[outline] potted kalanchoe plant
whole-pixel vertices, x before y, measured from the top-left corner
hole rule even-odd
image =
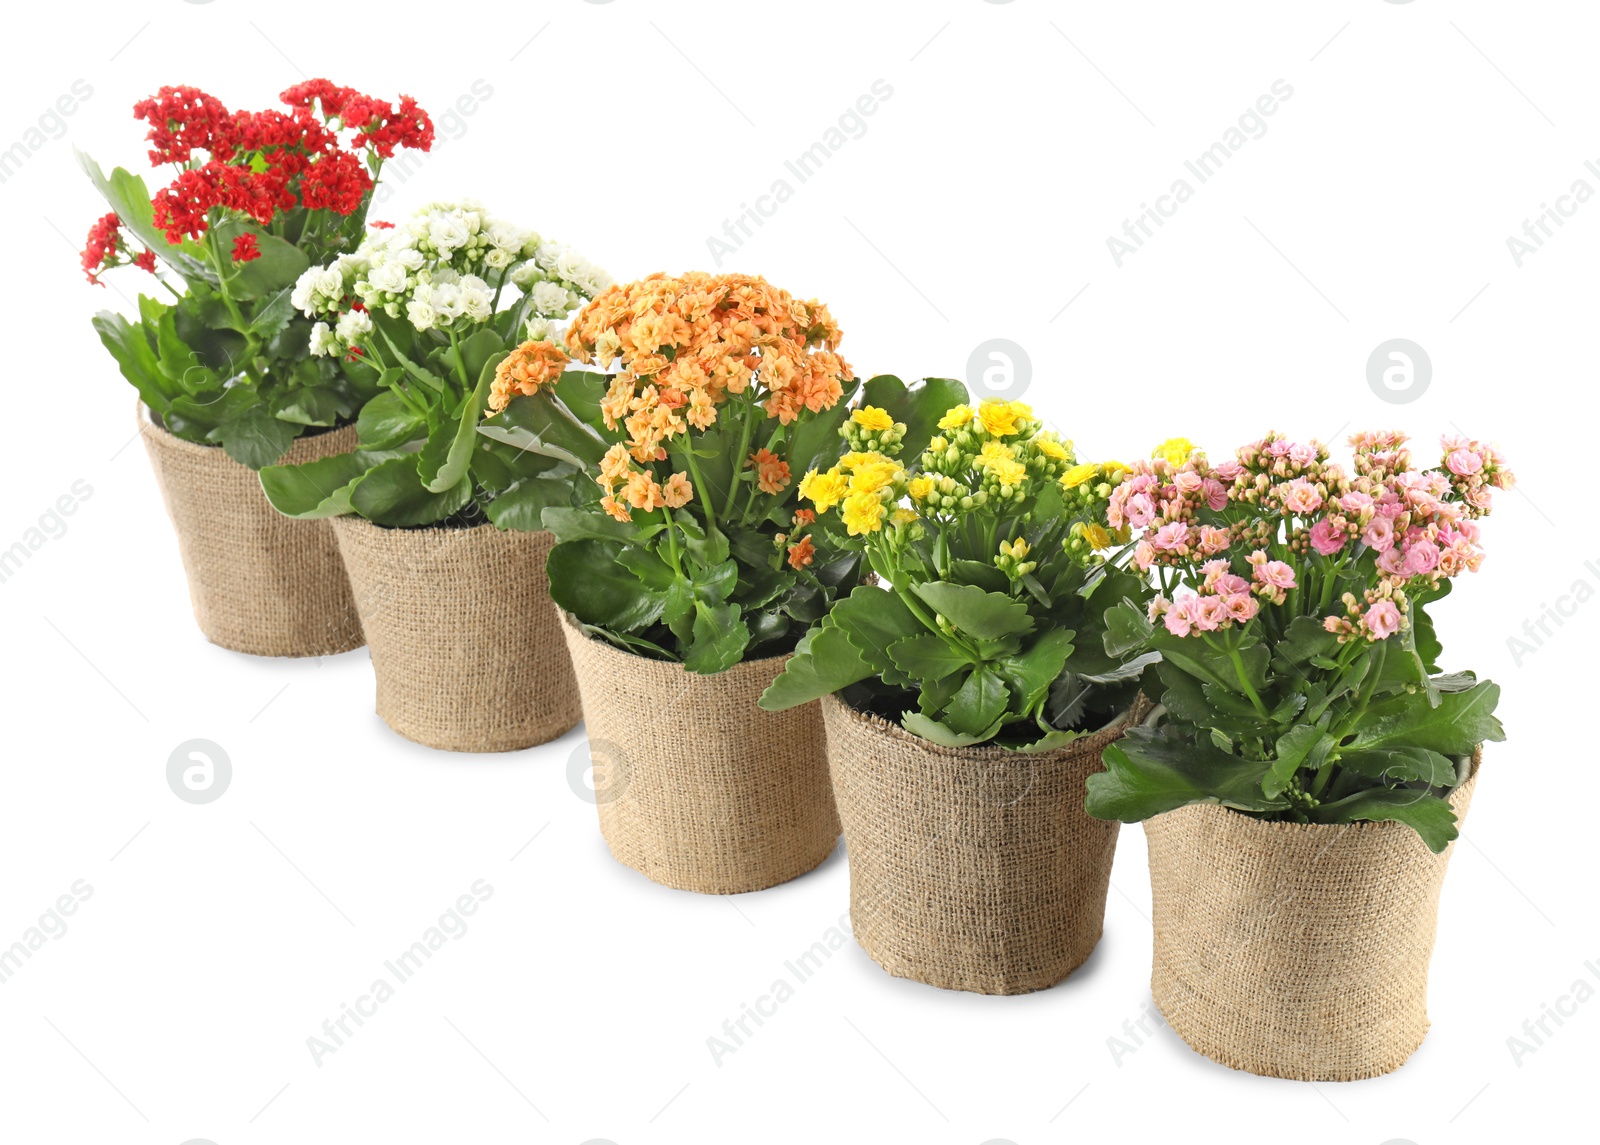
[[[81,262],[91,284],[121,266],[144,271],[161,294],[140,295],[135,318],[102,311],[93,326],[140,400],[140,429],[176,530],[197,620],[208,640],[225,647],[254,654],[304,656],[341,652],[360,645],[362,636],[332,533],[325,525],[283,521],[265,503],[254,471],[274,462],[299,463],[349,449],[355,442],[354,417],[371,390],[370,380],[338,359],[314,358],[308,348],[311,324],[296,314],[289,297],[297,277],[308,267],[359,245],[382,164],[400,148],[429,150],[434,132],[428,116],[407,96],[395,106],[318,79],[283,91],[285,110],[229,111],[219,100],[193,87],[168,87],[135,105],[135,116],[149,125],[150,162],[175,169],[173,181],[152,196],[140,176],[118,167],[108,177],[85,155],[79,161],[112,209],[92,226]]]
[[[1443,674],[1431,607],[1482,560],[1478,521],[1513,478],[1495,447],[1449,436],[1437,467],[1415,468],[1403,434],[1357,433],[1352,470],[1333,462],[1323,445],[1294,443],[1273,432],[1214,466],[1186,440],[1170,441],[1120,483],[1107,506],[1106,526],[1136,530],[1135,562],[1160,588],[1147,610],[1130,601],[1115,610],[1105,638],[1111,653],[1160,653],[1157,719],[1104,750],[1105,772],[1089,777],[1088,811],[1103,818],[1146,822],[1154,897],[1154,998],[1173,1028],[1198,1051],[1235,1068],[1294,1079],[1349,1080],[1395,1070],[1418,1047],[1426,1030],[1426,984],[1440,890],[1452,841],[1472,795],[1483,741],[1501,741],[1497,686],[1466,671]]]
[[[1117,829],[1083,814],[1083,783],[1104,749],[1134,717],[1142,674],[1155,657],[1138,652],[1109,653],[1103,642],[1106,613],[1147,593],[1143,581],[1118,567],[1119,539],[1100,522],[1124,468],[1114,463],[1078,462],[1071,443],[1046,430],[1025,403],[995,399],[950,407],[937,422],[937,435],[917,441],[881,407],[871,383],[846,428],[846,450],[835,464],[806,474],[800,489],[816,516],[810,531],[845,534],[832,543],[861,549],[878,581],[837,600],[760,700],[774,711],[822,698],[832,777],[850,859],[852,920],[857,940],[888,972],[944,987],[1001,995],[1053,986],[1089,957],[1100,936]]]
[[[492,398],[520,380],[554,378],[567,359],[547,338],[553,328],[611,280],[576,252],[485,211],[474,202],[428,204],[402,224],[374,231],[357,250],[302,274],[291,293],[293,305],[313,321],[308,336],[312,357],[347,361],[377,392],[359,411],[357,449],[308,464],[267,467],[260,478],[271,504],[293,518],[330,520],[350,576],[375,667],[378,713],[396,732],[429,746],[462,751],[506,751],[561,736],[581,718],[577,692],[543,576],[552,537],[538,528],[543,507],[573,502],[577,469],[568,461],[494,441],[477,431]],[[524,606],[508,611],[504,601],[520,597]]]
[[[606,756],[612,779],[597,798],[601,828],[615,858],[665,885],[709,893],[745,892],[786,881],[817,866],[835,847],[839,825],[828,786],[821,721],[815,708],[777,715],[758,710],[755,700],[780,669],[801,630],[858,579],[860,555],[816,540],[798,540],[794,478],[825,450],[835,449],[854,375],[835,349],[842,335],[823,304],[798,300],[754,276],[658,275],[604,291],[574,317],[564,337],[573,357],[604,369],[518,377],[494,402],[505,408],[480,429],[490,439],[584,465],[587,504],[547,507],[541,522],[558,540],[547,561],[551,595],[563,611],[593,754]],[[537,342],[523,351],[551,354]]]

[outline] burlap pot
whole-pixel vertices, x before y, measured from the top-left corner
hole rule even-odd
[[[337,654],[362,646],[363,637],[333,533],[325,521],[300,521],[282,516],[267,502],[257,473],[229,458],[222,448],[184,441],[152,423],[141,405],[138,414],[139,429],[176,532],[196,620],[206,639],[224,648],[255,655],[301,657]],[[356,449],[357,433],[354,425],[297,439],[279,463],[304,463]]]
[[[609,772],[595,791],[601,831],[615,859],[665,886],[710,894],[744,893],[784,883],[817,867],[835,848],[840,828],[828,779],[824,733],[817,702],[777,713],[760,710],[756,701],[784,666],[786,656],[747,661],[710,677],[689,672],[680,665],[627,654],[605,641],[588,637],[567,618],[563,625],[581,693],[592,759]]]
[[[1214,805],[1198,805],[1163,814],[1146,822],[1154,921],[1153,997],[1168,1023],[1193,1049],[1229,1067],[1267,1076],[1311,1081],[1348,1081],[1377,1076],[1398,1069],[1421,1043],[1427,1030],[1426,991],[1440,893],[1451,849],[1433,855],[1410,826],[1394,822],[1315,826],[1263,821]],[[1459,821],[1465,818],[1475,785],[1480,748],[1471,778],[1450,799]]]
[[[376,680],[376,712],[396,733],[428,747],[465,752],[500,752],[526,748],[562,736],[581,719],[579,699],[544,569],[554,538],[547,532],[502,531],[488,523],[469,528],[382,528],[355,516],[332,521],[371,653]]]
[[[1020,994],[1058,984],[1089,957],[1100,937],[1119,824],[1090,818],[1083,810],[1086,776],[1100,769],[1100,752],[1127,728],[1129,716],[1055,751],[1025,754],[990,746],[950,749],[932,743],[830,696],[823,699],[831,773],[849,860],[852,928],[860,945],[888,973],[945,988],[988,994]]]

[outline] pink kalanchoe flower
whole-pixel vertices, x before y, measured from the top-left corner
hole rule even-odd
[[[1134,557],[1135,562],[1142,571],[1147,571],[1154,561],[1157,554],[1153,545],[1147,540],[1142,539],[1135,545]]]
[[[1204,483],[1201,475],[1191,470],[1183,470],[1174,476],[1174,484],[1179,493],[1186,495],[1192,495],[1200,491]]]
[[[1198,547],[1200,555],[1207,556],[1226,550],[1231,545],[1232,537],[1228,530],[1207,525],[1201,527]]]
[[[1394,544],[1393,519],[1389,516],[1380,514],[1372,519],[1362,539],[1368,547],[1380,553],[1385,553],[1391,550]]]
[[[1334,555],[1344,548],[1348,538],[1344,529],[1335,525],[1331,519],[1323,518],[1314,525],[1310,532],[1310,541],[1316,552],[1325,557]]]
[[[1216,596],[1200,596],[1192,598],[1191,612],[1194,626],[1202,631],[1212,631],[1222,626],[1229,618],[1227,607],[1221,598]]]
[[[1376,564],[1381,571],[1393,577],[1405,577],[1409,575],[1406,571],[1403,551],[1397,547],[1392,547],[1381,552]]]
[[[1246,591],[1228,593],[1221,597],[1228,619],[1238,623],[1246,623],[1256,615],[1259,609],[1258,601]],[[1234,578],[1244,584],[1241,578]]]
[[[1164,613],[1164,625],[1172,635],[1182,637],[1190,634],[1192,621],[1190,609],[1190,603],[1197,598],[1191,597],[1174,602]]]
[[[1171,607],[1171,603],[1164,596],[1157,594],[1149,603],[1147,610],[1148,620],[1153,624],[1157,618],[1162,615]]]
[[[1302,467],[1310,465],[1316,459],[1317,451],[1314,445],[1296,443],[1289,447],[1288,456],[1295,464]]]
[[[1243,466],[1238,460],[1230,459],[1217,464],[1213,471],[1216,477],[1222,481],[1232,483],[1243,471]]]
[[[1294,568],[1282,561],[1267,561],[1256,565],[1254,575],[1256,580],[1275,589],[1285,591],[1297,588]]]
[[[1427,574],[1439,565],[1440,551],[1437,545],[1427,539],[1423,539],[1411,544],[1406,548],[1403,567],[1407,573],[1414,576]]]
[[[1202,489],[1209,509],[1219,512],[1227,507],[1229,503],[1229,495],[1227,487],[1214,477],[1205,479]]]
[[[1321,507],[1323,499],[1317,488],[1304,478],[1297,478],[1283,487],[1282,498],[1285,508],[1299,516],[1309,516]]]
[[[1145,528],[1155,517],[1156,512],[1154,504],[1148,494],[1141,492],[1128,498],[1125,507],[1125,515],[1128,524],[1134,528]]]
[[[1188,544],[1189,526],[1183,522],[1175,522],[1164,525],[1158,530],[1152,541],[1154,547],[1159,551],[1172,551],[1186,549]]]
[[[1401,623],[1401,614],[1393,601],[1383,600],[1372,605],[1362,617],[1362,624],[1373,641],[1385,639],[1399,631]]]
[[[1338,505],[1344,512],[1353,516],[1359,516],[1365,510],[1371,509],[1374,505],[1374,500],[1369,494],[1358,491],[1352,491],[1339,498]]]
[[[1459,476],[1471,476],[1481,471],[1483,467],[1483,458],[1475,451],[1464,447],[1452,449],[1445,457],[1445,464],[1448,469]]]

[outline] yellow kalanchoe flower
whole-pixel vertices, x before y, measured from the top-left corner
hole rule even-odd
[[[891,518],[893,524],[898,525],[904,525],[912,523],[918,520],[918,514],[913,510],[905,507],[895,508]]]
[[[1041,436],[1035,438],[1033,443],[1038,452],[1044,456],[1053,460],[1070,460],[1071,456],[1069,445],[1064,445],[1053,438]]]
[[[845,498],[849,490],[849,482],[836,467],[822,473],[813,469],[803,477],[799,487],[799,494],[813,503],[818,512],[826,512]]]
[[[1152,458],[1160,458],[1175,466],[1179,466],[1185,463],[1196,448],[1192,441],[1184,437],[1173,437],[1157,445],[1151,454]]]
[[[1094,522],[1081,522],[1075,526],[1073,531],[1082,536],[1096,552],[1107,549],[1111,543],[1111,537],[1105,528]]]
[[[974,411],[970,406],[958,405],[949,409],[937,424],[939,429],[950,430],[959,430],[966,426],[974,417]]]
[[[897,462],[880,454],[860,454],[852,466],[849,487],[851,493],[876,493],[894,483],[903,471]]]
[[[1018,421],[1032,419],[1032,408],[1021,402],[1010,402],[997,399],[987,399],[980,404],[976,415],[986,432],[995,437],[1004,437],[1018,433]]]
[[[923,475],[912,479],[908,486],[908,493],[913,500],[919,502],[927,499],[934,489],[934,478]]]
[[[844,501],[840,514],[850,535],[861,535],[873,533],[881,530],[886,513],[886,508],[881,498],[874,492],[853,492]]]
[[[1002,555],[1020,561],[1025,559],[1032,549],[1025,538],[1019,537],[1015,541],[1009,542],[1003,541],[999,542],[999,550]]]
[[[1100,467],[1093,463],[1083,463],[1074,466],[1066,471],[1060,478],[1060,484],[1063,489],[1073,489],[1094,478],[1098,474]]]
[[[884,410],[877,407],[865,406],[852,412],[851,419],[854,423],[871,432],[881,432],[892,430],[895,425],[894,419]]]

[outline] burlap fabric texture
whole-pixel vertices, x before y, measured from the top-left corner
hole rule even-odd
[[[398,734],[429,747],[466,752],[498,752],[522,749],[557,738],[575,726],[581,718],[579,698],[544,569],[554,538],[547,532],[502,531],[488,523],[469,528],[382,528],[358,517],[340,517],[333,522],[370,649],[376,681],[376,712]]]
[[[1154,921],[1153,997],[1169,1025],[1195,1050],[1224,1065],[1256,1074],[1297,1080],[1342,1081],[1374,1077],[1396,1070],[1419,1047],[1427,1030],[1426,991],[1440,892],[1453,844],[1438,856],[1430,852],[1411,827],[1398,822],[1313,825],[1267,822],[1211,804],[1183,808],[1146,821]],[[1474,774],[1450,799],[1459,821],[1464,819],[1476,784],[1481,750],[1474,756]]]
[[[835,849],[840,829],[828,777],[824,734],[817,702],[776,713],[759,709],[756,701],[784,666],[786,656],[746,661],[714,676],[691,673],[678,664],[635,656],[586,634],[567,618],[565,631],[580,689],[595,774],[595,796],[601,831],[615,859],[665,886],[710,894],[743,893],[781,884],[814,869]]]
[[[1129,726],[1131,715],[1057,750],[1025,754],[985,745],[954,749],[936,745],[831,696],[823,699],[831,773],[849,860],[852,928],[859,943],[888,973],[945,988],[988,994],[1020,994],[1058,984],[1089,957],[1100,937],[1119,824],[1090,818],[1084,810],[1086,776],[1101,769],[1100,752]]]
[[[257,473],[229,458],[222,448],[184,441],[152,423],[142,406],[138,410],[139,429],[176,532],[196,622],[209,642],[252,655],[302,657],[338,654],[362,646],[363,636],[332,530],[325,521],[301,521],[282,516],[267,502]],[[354,425],[297,439],[279,463],[301,464],[355,449],[358,440]]]

